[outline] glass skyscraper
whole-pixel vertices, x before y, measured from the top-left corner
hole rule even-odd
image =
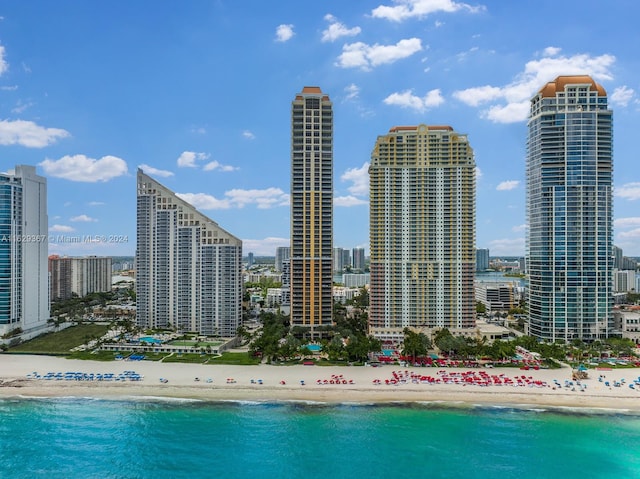
[[[315,328],[332,324],[332,296],[333,270],[332,266],[333,244],[333,112],[331,100],[320,88],[306,86],[295,98],[292,103],[291,163],[291,249],[290,255],[291,325],[304,328],[310,337],[318,337]]]
[[[13,173],[0,173],[0,336],[19,329],[28,336],[32,336],[46,328],[49,314],[48,242],[47,191],[46,179],[36,174],[36,170],[34,166],[18,165]]]
[[[587,341],[608,337],[612,329],[612,274],[613,256],[612,231],[612,111],[608,109],[606,91],[589,76],[561,76],[548,83],[532,98],[528,127],[527,154],[527,261],[529,277],[529,333],[538,338],[551,341],[580,339]]]

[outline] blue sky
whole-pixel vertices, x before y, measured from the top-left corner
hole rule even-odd
[[[376,137],[396,125],[447,124],[468,135],[477,163],[477,248],[489,248],[493,257],[525,254],[525,147],[528,101],[536,91],[559,74],[589,74],[606,88],[614,115],[614,241],[628,256],[640,256],[640,176],[635,139],[640,118],[639,2],[635,0],[490,1],[420,0],[304,1],[222,0],[99,2],[34,0],[5,2],[0,6],[0,170],[9,171],[16,164],[36,165],[38,173],[47,177],[51,254],[133,255],[135,251],[135,172],[139,166],[243,241],[245,254],[270,255],[289,241],[290,106],[294,97],[306,85],[320,86],[334,102],[334,246],[368,248],[368,165]],[[54,240],[65,235],[104,237],[108,240],[66,244]]]

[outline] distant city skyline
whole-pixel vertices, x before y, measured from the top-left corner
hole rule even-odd
[[[50,254],[114,256],[135,254],[134,186],[139,165],[221,226],[242,238],[244,252],[272,256],[277,246],[287,246],[290,238],[289,131],[291,93],[306,85],[319,85],[334,101],[334,247],[368,249],[368,167],[374,138],[392,125],[448,124],[472,138],[477,168],[477,248],[488,248],[494,256],[524,256],[526,228],[525,195],[526,120],[530,100],[539,87],[559,75],[588,74],[606,89],[614,116],[614,242],[629,256],[640,256],[640,173],[636,166],[636,125],[640,123],[640,71],[635,44],[640,3],[626,0],[606,3],[573,0],[525,2],[442,0],[330,0],[306,4],[303,10],[293,0],[157,3],[151,10],[145,2],[86,3],[63,0],[56,2],[5,2],[0,8],[0,101],[5,115],[0,119],[0,145],[5,161],[0,168],[7,173],[14,164],[34,165],[48,183]]]

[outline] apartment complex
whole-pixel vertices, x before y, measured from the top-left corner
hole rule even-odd
[[[35,166],[17,165],[13,173],[0,173],[0,336],[19,328],[28,335],[45,328],[50,317],[47,262],[48,246],[47,189],[46,179],[36,174]]]
[[[50,297],[52,301],[71,298],[73,294],[82,297],[95,292],[109,292],[112,288],[112,258],[92,256],[84,257],[61,257],[57,255],[51,255],[48,259],[48,267],[50,278]]]
[[[612,267],[613,263],[612,222],[612,111],[608,109],[606,91],[589,76],[561,76],[548,83],[532,98],[528,126],[526,171],[527,179],[527,265],[529,276],[529,297],[530,335],[550,341],[593,340],[608,337],[613,329]]]
[[[242,313],[242,242],[172,192],[139,169],[137,173],[137,235],[136,268],[137,321],[141,328],[173,329],[197,332],[204,335],[218,335],[224,337],[233,337],[241,323]]]
[[[421,126],[393,127],[387,135],[379,136],[372,153],[369,171],[370,181],[370,332],[381,339],[395,340],[402,339],[404,327],[466,329],[475,327],[474,273],[475,262],[475,160],[467,136],[456,132],[449,126]]]
[[[292,103],[291,156],[291,224],[290,291],[291,305],[290,320],[291,326],[305,327],[312,338],[317,336],[315,327],[332,324],[332,304],[333,204],[333,108],[329,96],[322,92],[320,88],[306,86],[295,98]]]

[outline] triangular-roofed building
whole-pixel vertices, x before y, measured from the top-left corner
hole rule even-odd
[[[138,327],[156,329],[173,329],[196,332],[200,334],[233,337],[241,323],[242,311],[242,242],[167,188],[139,169],[137,173],[137,225],[136,280],[137,322]]]

